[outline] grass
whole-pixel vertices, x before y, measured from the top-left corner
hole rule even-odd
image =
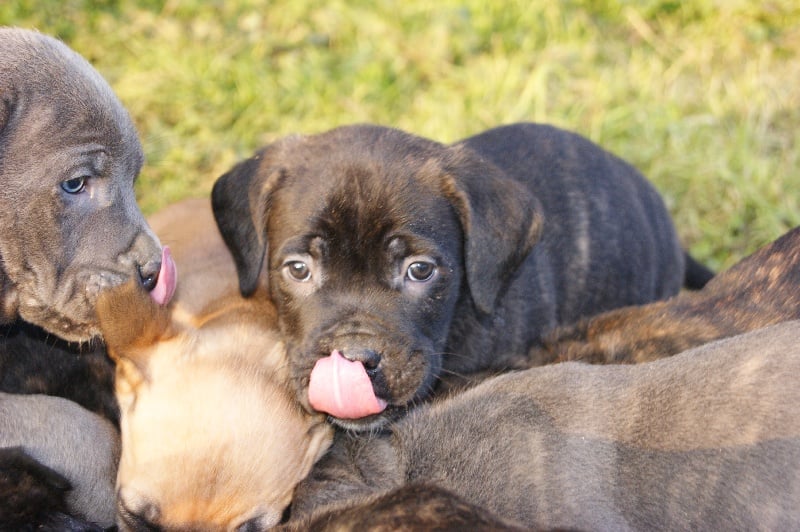
[[[526,120],[546,122],[577,131],[633,163],[654,182],[666,199],[682,239],[695,256],[715,268],[724,268],[800,222],[800,147],[796,131],[800,122],[800,8],[794,0],[651,0],[483,1],[303,0],[129,1],[120,0],[38,0],[0,3],[0,24],[33,27],[62,38],[99,68],[129,109],[140,132],[149,161],[136,187],[142,208],[147,214],[183,197],[208,194],[213,181],[236,161],[277,137],[295,132],[313,133],[351,122],[376,122],[448,142],[503,123]]]

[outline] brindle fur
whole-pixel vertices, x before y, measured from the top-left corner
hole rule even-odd
[[[681,293],[665,301],[613,310],[556,330],[545,338],[542,346],[531,350],[531,365],[572,360],[599,364],[644,362],[659,359],[711,341],[739,334],[784,321],[800,319],[800,227],[793,229],[715,277],[701,291]]]

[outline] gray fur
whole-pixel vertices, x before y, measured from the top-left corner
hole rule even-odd
[[[439,486],[490,512],[532,527],[603,530],[791,530],[800,528],[800,456],[800,321],[792,321],[720,341],[653,363],[624,366],[598,366],[569,362],[504,375],[487,381],[469,391],[416,410],[395,425],[392,433],[368,438],[339,434],[329,455],[317,464],[310,477],[298,488],[292,514],[294,519],[324,512],[327,506],[356,505],[404,485],[421,482]]]
[[[49,467],[69,481],[72,488],[67,494],[66,500],[71,512],[91,522],[107,527],[114,525],[116,505],[114,484],[120,452],[119,435],[115,427],[107,420],[66,399],[43,395],[20,395],[0,393],[0,447],[20,447],[32,458]]]
[[[108,85],[90,64],[60,41],[32,31],[0,27],[0,228],[0,322],[20,317],[70,341],[85,341],[99,334],[94,313],[95,298],[102,289],[122,283],[131,276],[158,273],[161,245],[148,227],[135,201],[133,183],[143,163],[142,150],[130,117]],[[86,188],[81,194],[68,194],[60,187],[63,181],[88,176]]]

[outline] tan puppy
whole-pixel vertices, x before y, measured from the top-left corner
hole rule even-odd
[[[268,303],[240,298],[234,265],[219,236],[207,200],[189,200],[152,217],[153,228],[173,250],[181,278],[173,305],[161,308],[140,287],[130,284],[101,298],[97,314],[111,354],[117,363],[117,394],[120,404],[123,449],[118,476],[118,522],[123,530],[174,529],[233,530],[244,525],[262,529],[276,524],[292,498],[293,490],[330,443],[331,432],[322,415],[309,415],[297,404],[289,385],[284,348],[274,327],[275,313]]]

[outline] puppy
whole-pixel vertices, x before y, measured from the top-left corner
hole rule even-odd
[[[19,530],[31,523],[31,515],[36,521],[45,522],[53,518],[54,510],[64,514],[70,514],[105,528],[113,525],[115,520],[115,498],[114,479],[120,452],[116,428],[107,419],[86,410],[75,403],[64,398],[41,395],[23,395],[0,393],[0,494],[5,502],[0,509],[0,522],[4,530]],[[44,485],[48,489],[37,489]]]
[[[32,31],[0,27],[0,235],[0,325],[13,328],[19,318],[69,342],[82,342],[96,338],[99,332],[94,305],[100,291],[133,279],[164,303],[174,287],[160,243],[146,223],[135,202],[133,183],[143,163],[142,150],[130,117],[102,77],[84,59],[57,40]],[[0,483],[7,481],[14,467],[31,462],[18,459],[6,465],[0,455]],[[69,457],[72,443],[65,441],[65,449],[54,449],[53,459]],[[16,510],[7,506],[13,499],[0,499],[0,513]],[[14,434],[24,454],[26,434]],[[48,489],[52,482],[30,488],[31,492]],[[41,354],[50,348],[43,342],[40,349],[34,346],[30,349]],[[8,353],[20,346],[13,340],[4,352]],[[15,500],[22,499],[26,488],[21,488]]]
[[[529,530],[492,514],[484,509],[465,501],[448,490],[424,484],[408,484],[385,493],[369,497],[355,505],[345,499],[342,508],[331,508],[319,513],[308,519],[290,521],[276,529],[284,532],[312,530],[318,532],[368,530],[372,532],[422,531],[427,530],[451,531],[468,530],[475,532],[517,531]]]
[[[291,517],[301,521],[326,512],[327,507],[341,509],[406,485],[422,482],[448,490],[469,503],[527,527],[597,530],[796,530],[800,524],[800,390],[795,381],[800,368],[800,322],[792,321],[713,343],[663,360],[637,365],[592,365],[570,362],[509,373],[486,381],[463,393],[416,409],[393,426],[391,434],[365,438],[337,431],[335,444],[297,490]]]
[[[328,413],[335,424],[351,430],[371,430],[431,393],[439,376],[527,366],[525,352],[545,331],[587,315],[625,305],[647,302],[676,294],[684,281],[697,288],[711,274],[682,252],[666,209],[656,191],[635,169],[581,137],[546,125],[520,124],[498,128],[448,146],[391,129],[367,125],[344,127],[314,136],[282,138],[218,179],[212,193],[215,216],[237,265],[242,294],[251,295],[266,267],[270,294],[276,305],[299,398],[306,407]]]
[[[0,388],[0,392],[23,394],[42,394],[61,397],[74,402],[88,410],[102,416],[118,427],[119,411],[113,392],[114,365],[108,357],[103,346],[99,344],[77,346],[63,341],[28,324],[18,322],[0,329]]]
[[[632,363],[649,361],[672,355],[717,339],[732,336],[784,321],[800,319],[800,227],[792,230],[715,277],[701,291],[683,292],[666,301],[614,310],[556,330],[545,338],[542,346],[532,348],[530,357],[533,364],[570,360],[594,363]]]
[[[93,305],[100,291],[135,277],[148,290],[155,287],[161,266],[162,248],[136,205],[133,183],[143,163],[141,146],[130,117],[102,77],[85,60],[58,40],[31,31],[0,27],[0,223],[4,229],[0,232],[0,317],[6,321],[21,317],[68,341],[84,341],[99,335]]]
[[[150,218],[155,229],[172,248],[182,278],[170,308],[159,305],[138,286],[130,284],[101,295],[97,313],[110,353],[117,363],[116,390],[121,409],[122,453],[117,481],[119,499],[118,522],[122,530],[262,530],[278,523],[294,489],[331,442],[331,428],[320,414],[309,415],[296,401],[290,386],[284,349],[274,325],[276,319],[272,305],[260,299],[244,300],[239,294],[234,264],[216,229],[208,200],[189,200]]]

